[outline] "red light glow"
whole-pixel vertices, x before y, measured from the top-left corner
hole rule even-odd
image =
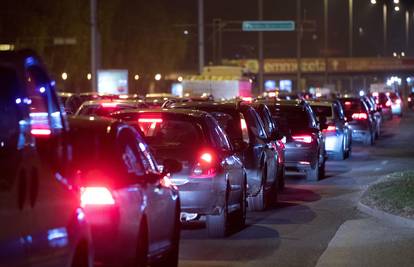
[[[47,136],[51,135],[51,130],[49,129],[32,129],[31,132],[32,135],[37,136]]]
[[[83,207],[87,205],[114,205],[115,201],[111,193],[108,188],[104,187],[86,187],[81,189],[81,203],[82,207]]]
[[[212,155],[209,153],[203,153],[200,158],[202,160],[207,163],[211,163],[213,159]]]
[[[336,126],[331,125],[326,128],[328,129],[324,129],[323,132],[335,132],[336,130]]]
[[[137,120],[139,121],[137,122],[142,123],[161,123],[164,121],[160,118],[141,118]]]
[[[344,105],[349,106],[353,104],[349,101],[348,101],[344,103],[346,104]]]
[[[352,116],[353,119],[356,120],[366,120],[368,119],[368,115],[365,113],[354,113]]]
[[[309,135],[299,135],[295,136],[292,136],[292,137],[294,140],[295,141],[309,144],[310,143],[312,142],[312,137]]]
[[[113,108],[117,107],[117,103],[109,102],[107,103],[102,103],[101,106],[105,108]]]

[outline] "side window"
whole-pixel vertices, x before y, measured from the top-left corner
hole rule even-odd
[[[315,114],[310,107],[306,107],[307,113],[309,117],[310,123],[310,127],[313,128],[317,128],[317,119]]]
[[[27,83],[28,93],[30,98],[32,102],[30,108],[30,113],[32,121],[34,128],[47,129],[54,130],[58,130],[63,128],[62,116],[59,105],[58,99],[51,86],[50,81],[46,74],[40,67],[36,66],[32,66],[27,69]]]
[[[341,119],[339,111],[339,107],[338,104],[334,103],[333,103],[332,107],[333,111],[334,119]]]
[[[248,116],[250,117],[250,120],[248,119],[249,126],[255,136],[260,138],[262,139],[266,139],[267,137],[266,133],[264,129],[262,121],[256,112],[252,110],[249,110]]]
[[[118,137],[118,146],[119,154],[121,158],[122,162],[122,168],[121,173],[124,173],[128,175],[128,177],[141,176],[145,174],[145,169],[138,146],[139,146],[133,133],[130,129],[122,130]]]
[[[214,119],[210,117],[207,117],[207,122],[212,141],[214,146],[221,149],[227,150],[231,150],[230,142],[229,141],[224,131]]]
[[[266,133],[269,137],[275,130],[275,126],[272,118],[271,117],[270,113],[266,108],[264,111],[264,120],[263,122],[265,126]]]

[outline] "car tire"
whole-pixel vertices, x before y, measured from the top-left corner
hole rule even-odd
[[[285,188],[285,168],[286,167],[282,166],[282,170],[278,173],[277,181],[278,183],[278,189],[279,191],[283,191]]]
[[[171,247],[168,252],[164,255],[164,257],[157,262],[153,267],[177,267],[178,265],[179,252],[180,234],[181,225],[180,218],[180,209],[177,205],[176,211],[174,229],[173,235],[171,241]]]
[[[240,209],[236,211],[235,216],[235,225],[240,229],[241,229],[245,226],[247,210],[247,184],[246,179],[243,184],[242,195],[241,193],[240,202]]]
[[[307,170],[306,171],[306,180],[309,181],[318,181],[319,179],[319,160],[317,160],[316,163]]]
[[[262,211],[266,209],[267,207],[268,202],[267,195],[268,195],[265,189],[266,180],[267,174],[266,168],[265,168],[262,174],[262,179],[263,183],[257,195],[248,197],[248,206],[250,211]]]
[[[225,199],[225,203],[222,209],[218,215],[207,215],[206,218],[206,223],[208,235],[211,238],[222,238],[226,237],[229,229],[228,228],[229,222],[228,217],[229,219],[228,208],[228,201],[227,203],[228,196],[228,191],[227,189]]]

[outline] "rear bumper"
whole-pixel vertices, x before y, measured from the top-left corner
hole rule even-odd
[[[181,203],[181,211],[189,213],[196,213],[201,215],[218,214],[222,209],[224,205],[225,199],[226,186],[225,179],[224,175],[220,175],[212,178],[201,178],[197,179],[193,178],[180,178],[182,184],[177,186],[179,190],[179,194]],[[173,182],[178,180],[174,180],[174,176],[173,175]]]
[[[344,138],[343,134],[339,134],[337,135],[333,135],[325,136],[325,151],[327,152],[328,156],[330,156],[341,151],[343,144],[343,138]]]
[[[317,158],[317,152],[315,147],[293,147],[289,146],[291,147],[286,147],[285,154],[285,167],[289,172],[289,170],[304,171],[308,169],[312,166],[314,166]]]

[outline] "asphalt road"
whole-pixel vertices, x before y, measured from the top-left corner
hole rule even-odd
[[[279,197],[279,202],[266,212],[248,212],[247,226],[241,231],[234,233],[225,239],[208,239],[204,223],[194,223],[186,226],[181,235],[180,266],[317,266],[347,265],[362,266],[385,266],[382,257],[387,257],[386,246],[369,246],[383,242],[387,233],[407,261],[402,261],[399,266],[405,266],[406,262],[414,264],[414,253],[402,253],[414,249],[414,231],[409,230],[405,232],[393,226],[385,226],[357,210],[356,206],[365,187],[375,181],[381,176],[398,170],[414,169],[414,114],[407,114],[401,119],[397,118],[385,124],[382,136],[375,146],[371,147],[355,144],[351,158],[344,161],[330,161],[327,165],[327,177],[319,182],[306,182],[303,176],[291,175],[287,178],[288,187]],[[396,239],[395,233],[404,233],[404,239]],[[371,259],[362,265],[358,257]],[[333,247],[341,246],[340,254]],[[354,264],[350,264],[355,253],[355,259]],[[353,246],[358,243],[358,250]],[[363,233],[367,235],[362,239]]]

